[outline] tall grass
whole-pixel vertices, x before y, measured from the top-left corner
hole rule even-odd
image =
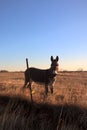
[[[73,105],[55,105],[44,103],[37,103],[33,102],[33,103],[28,100],[26,100],[22,98],[18,97],[0,96],[0,130],[87,130],[87,109]]]

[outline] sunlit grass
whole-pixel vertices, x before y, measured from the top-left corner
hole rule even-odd
[[[53,104],[73,104],[71,103],[78,105],[83,105],[87,106],[87,72],[60,72],[57,77],[54,88],[54,93],[52,94],[50,93],[50,89],[47,97],[46,95],[45,97],[44,90],[45,92],[44,87],[43,85],[35,84],[35,82],[32,86],[32,90],[33,100],[37,102],[47,102]],[[20,73],[16,72],[15,73],[11,72],[6,72],[8,73],[0,73],[0,94],[13,96],[16,95],[22,96],[24,98],[30,99],[30,90],[27,88],[26,87],[23,91],[22,88],[22,87],[24,83],[24,75],[21,71]]]

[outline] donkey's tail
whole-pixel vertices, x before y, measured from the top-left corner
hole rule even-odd
[[[29,58],[26,58],[26,62],[27,70],[29,68],[28,59]]]

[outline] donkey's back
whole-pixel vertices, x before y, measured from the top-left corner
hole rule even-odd
[[[35,82],[44,83],[44,84],[49,82],[49,79],[51,74],[50,69],[40,69],[32,67],[27,69],[26,68],[25,75],[25,79],[27,79],[26,83],[27,82],[34,81]]]

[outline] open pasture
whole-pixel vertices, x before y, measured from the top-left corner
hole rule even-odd
[[[44,86],[33,83],[32,87],[33,93],[33,100],[38,103],[43,102],[54,104],[74,104],[78,105],[85,106],[87,107],[87,72],[82,71],[80,72],[59,72],[57,77],[56,80],[54,87],[54,92],[52,95],[49,90],[49,92],[47,97],[45,96],[44,91]],[[22,87],[24,84],[24,73],[22,72],[0,72],[0,95],[18,96],[22,96],[23,98],[30,99],[30,92],[28,88],[26,88],[23,90],[22,91]]]

